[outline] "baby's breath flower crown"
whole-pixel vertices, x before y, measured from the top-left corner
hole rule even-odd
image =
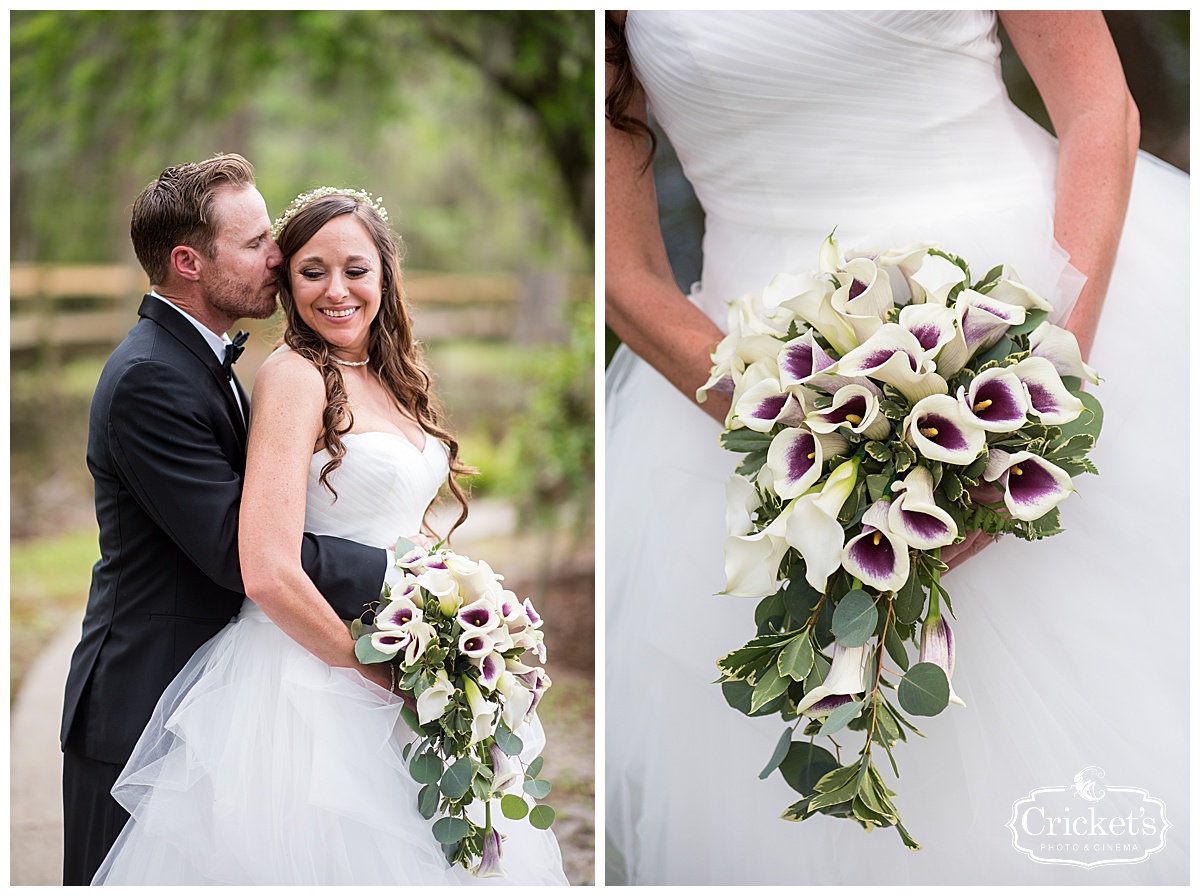
[[[346,195],[374,208],[382,218],[386,224],[390,224],[389,216],[381,197],[373,197],[368,193],[360,190],[334,187],[330,186],[323,186],[301,194],[292,201],[284,212],[273,224],[271,230],[272,238],[277,239],[287,222],[297,213],[308,205],[317,200],[332,195]]]

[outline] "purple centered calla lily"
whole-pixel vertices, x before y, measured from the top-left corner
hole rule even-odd
[[[891,431],[890,421],[878,411],[881,392],[874,384],[865,385],[851,384],[842,387],[835,393],[832,405],[826,409],[809,413],[805,421],[806,426],[816,433],[831,433],[845,425],[853,432],[875,440],[884,439]]]
[[[783,388],[777,378],[765,377],[747,388],[734,402],[733,415],[735,420],[750,429],[760,432],[768,432],[778,423],[794,425],[804,421],[804,407],[795,394]]]
[[[797,706],[797,713],[816,718],[823,717],[850,700],[852,695],[863,693],[867,685],[867,676],[874,650],[870,642],[859,647],[847,648],[835,642],[833,646],[830,668],[823,683],[805,694]]]
[[[912,403],[927,396],[946,392],[947,383],[936,371],[934,362],[927,357],[918,338],[898,324],[883,324],[864,344],[843,356],[836,366],[836,373],[848,376],[863,376],[895,386]]]
[[[892,490],[898,494],[888,510],[888,527],[910,546],[923,550],[930,550],[951,544],[958,536],[957,526],[951,516],[937,504],[934,498],[932,476],[928,468],[916,465],[904,479],[893,483]]]
[[[984,480],[997,482],[1004,490],[1004,501],[1012,516],[1023,521],[1037,520],[1051,510],[1074,491],[1070,476],[1065,471],[1041,457],[1026,451],[1010,454],[1000,449],[991,449],[988,454],[988,462],[983,475]]]
[[[1076,337],[1068,330],[1043,322],[1030,335],[1030,348],[1032,357],[1041,357],[1050,361],[1061,376],[1075,376],[1097,385],[1101,381],[1098,373],[1083,361]]]
[[[936,303],[925,303],[905,306],[899,313],[898,324],[913,335],[921,346],[927,357],[934,358],[938,357],[940,350],[954,340],[958,332],[956,327],[957,317],[953,310]],[[944,375],[951,375],[958,370],[946,370],[939,364],[939,372]]]
[[[1076,419],[1085,407],[1080,399],[1068,391],[1052,362],[1045,357],[1028,357],[1009,369],[1023,385],[1029,398],[1031,413],[1047,425],[1063,425]]]
[[[932,663],[942,668],[950,685],[950,693],[949,702],[961,706],[965,706],[964,702],[954,691],[951,680],[955,663],[954,639],[950,626],[935,608],[927,617],[922,627],[918,661]]]
[[[881,591],[895,591],[901,588],[908,579],[910,570],[909,545],[890,528],[888,518],[891,505],[889,501],[881,499],[870,506],[862,517],[862,533],[847,542],[842,552],[841,566],[863,582]]]
[[[498,627],[503,620],[493,605],[487,599],[479,599],[470,604],[463,606],[458,612],[458,620],[464,631],[481,632],[489,632]]]
[[[988,369],[977,375],[967,387],[960,387],[958,399],[965,418],[976,427],[989,432],[1011,432],[1021,428],[1025,424],[1030,407],[1027,392],[1016,372],[1016,368],[997,368]]]
[[[508,877],[501,864],[501,837],[499,831],[490,827],[483,835],[483,848],[479,864],[472,870],[475,877],[482,878],[501,878]]]
[[[411,598],[404,596],[394,596],[388,604],[376,615],[375,624],[377,628],[387,630],[395,630],[400,629],[414,620],[421,620],[423,616],[422,612]]]
[[[809,330],[785,344],[777,355],[781,387],[791,390],[795,385],[805,385],[833,393],[845,385],[856,382],[863,383],[869,382],[864,378],[850,378],[829,372],[837,362],[817,343],[813,331]]]
[[[960,465],[968,465],[980,455],[986,444],[986,433],[970,420],[957,400],[948,394],[928,396],[917,402],[903,424],[904,437],[924,458]]]
[[[800,496],[818,481],[825,459],[845,452],[847,445],[845,438],[836,434],[819,434],[802,427],[784,429],[773,439],[769,448],[765,465],[771,476],[772,489],[782,498],[790,499]]]
[[[888,310],[894,306],[890,277],[871,258],[861,257],[845,262],[840,271],[834,274],[840,285],[830,298],[833,309],[847,321],[853,329],[857,340],[860,344],[870,338],[883,323]]]

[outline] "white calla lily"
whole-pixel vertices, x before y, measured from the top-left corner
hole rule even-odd
[[[1005,303],[1022,307],[1027,311],[1036,310],[1052,311],[1052,305],[1022,282],[1014,269],[1009,266],[1005,265],[1000,279],[988,290],[987,295]]]
[[[889,525],[890,502],[882,499],[868,507],[862,518],[862,532],[847,543],[842,552],[841,565],[855,577],[881,591],[897,591],[908,581],[910,569],[909,546],[900,535],[892,530]]]
[[[790,292],[791,296],[780,301],[779,305],[818,331],[837,352],[844,353],[858,344],[853,328],[847,320],[834,309],[832,302],[835,285],[827,279],[808,272],[800,275],[790,274],[778,275],[771,283],[781,294]]]
[[[908,545],[921,550],[930,550],[948,545],[954,542],[958,535],[957,526],[950,514],[938,506],[934,497],[932,475],[928,468],[916,465],[904,479],[894,483],[892,489],[897,495],[888,509],[888,528]]]
[[[1065,471],[1039,456],[1024,450],[1010,454],[1000,449],[990,449],[983,477],[986,481],[995,482],[1003,488],[1005,504],[1012,516],[1023,521],[1030,521],[1038,519],[1054,508],[1074,490],[1071,478]]]
[[[958,398],[965,418],[980,429],[990,432],[1013,432],[1025,425],[1030,408],[1028,393],[1020,378],[1015,374],[1015,368],[990,368],[977,375],[967,387],[960,387]]]
[[[1023,384],[1030,404],[1030,412],[1045,425],[1061,425],[1074,421],[1084,409],[1083,402],[1067,389],[1053,363],[1045,357],[1031,357],[1019,362],[1008,370]]]
[[[796,707],[797,714],[804,714],[814,718],[826,716],[838,705],[850,702],[853,695],[865,692],[871,660],[874,655],[873,645],[869,643],[859,647],[847,648],[835,642],[832,649],[830,668],[823,683],[805,694]],[[830,698],[844,698],[834,700]]]
[[[802,422],[805,410],[800,398],[794,393],[783,388],[777,378],[767,376],[753,384],[735,399],[733,407],[733,420],[749,429],[761,432],[769,432],[777,423],[794,424]]]
[[[915,402],[927,396],[946,392],[947,383],[936,371],[934,362],[926,357],[924,349],[912,333],[895,323],[888,323],[881,326],[870,339],[841,358],[835,368],[837,373],[848,376],[863,376],[895,386],[910,401]]]
[[[842,269],[834,275],[841,284],[831,297],[830,301],[834,311],[843,317],[854,331],[856,343],[861,344],[871,337],[884,322],[887,312],[894,305],[890,277],[871,258],[857,258],[845,263]]]
[[[524,721],[533,704],[534,696],[533,692],[521,682],[513,671],[506,670],[499,676],[495,690],[503,697],[502,719],[510,731],[514,731]],[[534,671],[529,667],[525,667],[526,672]]]
[[[805,425],[815,433],[831,433],[844,425],[853,432],[874,440],[884,439],[891,431],[891,422],[878,410],[881,391],[873,384],[866,385],[850,384],[839,389],[834,396],[833,403],[824,410],[810,412],[805,419]]]
[[[919,454],[927,459],[960,465],[968,465],[982,453],[986,445],[986,432],[969,420],[955,397],[945,394],[928,396],[917,402],[904,422],[902,429],[904,439],[916,449]]]
[[[852,378],[825,372],[832,370],[837,361],[828,355],[815,338],[812,330],[806,330],[803,334],[785,344],[781,349],[776,358],[781,386],[793,392],[796,386],[805,385],[832,393],[844,386],[853,383],[864,384],[870,382],[864,378]]]
[[[437,668],[434,682],[418,695],[416,701],[419,724],[424,725],[441,717],[455,692],[455,687],[450,681],[444,668]]]
[[[966,275],[960,267],[943,256],[925,252],[920,265],[908,279],[912,293],[912,304],[932,303],[945,306],[950,292],[953,288],[967,279]]]
[[[940,350],[954,340],[957,334],[957,316],[953,310],[937,303],[906,305],[899,313],[898,324],[913,335],[921,346],[927,357],[936,359]]]
[[[814,589],[823,592],[829,576],[838,569],[844,540],[844,530],[837,517],[843,505],[852,492],[856,483],[859,458],[852,458],[839,465],[829,476],[819,492],[811,492],[793,500],[771,525],[784,521],[782,534],[786,544],[796,549],[805,560],[807,581]]]
[[[477,743],[494,734],[496,726],[498,704],[487,700],[483,695],[476,682],[467,676],[463,683],[463,689],[472,715],[470,744]]]
[[[1101,381],[1098,372],[1083,362],[1076,337],[1068,330],[1044,322],[1029,335],[1031,356],[1044,358],[1050,361],[1060,376],[1073,376],[1098,385]]]
[[[816,483],[820,476],[824,460],[845,452],[848,444],[845,438],[835,433],[815,433],[803,427],[785,429],[774,437],[768,450],[765,466],[771,472],[771,487],[778,496],[785,499],[798,497]]]

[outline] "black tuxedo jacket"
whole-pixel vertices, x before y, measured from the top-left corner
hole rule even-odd
[[[238,389],[248,414],[249,404],[238,382],[227,379],[214,352],[191,323],[167,303],[148,295],[142,300],[138,322],[105,365],[91,405],[87,462],[94,479],[101,558],[94,568],[81,640],[73,655],[66,688],[61,738],[64,749],[70,735],[91,759],[124,764],[165,688],[196,651],[236,615],[244,598],[237,547],[239,504],[246,459],[246,428],[232,390]],[[366,603],[378,598],[386,565],[386,552],[337,538],[305,535],[301,553],[305,570],[342,618],[359,617]]]

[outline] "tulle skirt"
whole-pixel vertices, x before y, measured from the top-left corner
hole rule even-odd
[[[404,885],[567,884],[555,835],[503,817],[493,808],[493,821],[504,836],[501,860],[508,877],[478,879],[459,866],[450,866],[432,833],[432,824],[417,812],[418,785],[408,773],[401,749],[414,737],[399,715],[401,701],[349,670],[332,668],[303,650],[248,601],[240,616],[200,650],[168,688],[112,793],[132,817],[95,877],[93,884],[199,885],[204,884],[290,885],[377,884]],[[518,731],[526,746],[522,759],[531,760],[545,743],[537,717]]]
[[[778,716],[751,719],[728,707],[717,684],[716,658],[754,636],[753,601],[723,595],[724,485],[738,458],[718,446],[719,427],[626,348],[611,363],[606,385],[606,870],[608,882],[688,884],[1105,884],[1188,883],[1189,820],[1188,638],[1189,332],[1187,177],[1145,156],[1139,160],[1126,228],[1090,363],[1105,379],[1094,391],[1105,407],[1105,428],[1092,457],[1101,474],[1076,479],[1078,492],[1061,505],[1064,533],[1033,544],[1007,537],[943,578],[956,610],[954,689],[965,702],[919,724],[925,736],[896,747],[899,779],[880,758],[906,827],[925,849],[910,853],[893,830],[865,832],[852,821],[818,816],[799,824],[779,820],[781,812],[798,798],[777,773],[758,779],[784,727]],[[1035,789],[1067,785],[1087,765],[1104,768],[1106,784],[1141,788],[1163,802],[1169,823],[1165,848],[1140,862],[1091,868],[1039,863],[1013,848],[1012,805]],[[703,295],[693,295],[722,325],[711,290],[760,289],[788,252],[794,270],[814,269],[821,233],[798,249],[794,235],[713,233],[710,221]],[[965,222],[964,237],[989,253],[977,263],[1011,262],[1032,286],[1038,265],[1017,257],[1046,219],[1042,208],[1014,231],[1011,218]],[[842,732],[842,760],[859,751],[862,735]],[[955,224],[932,236],[955,251]]]

